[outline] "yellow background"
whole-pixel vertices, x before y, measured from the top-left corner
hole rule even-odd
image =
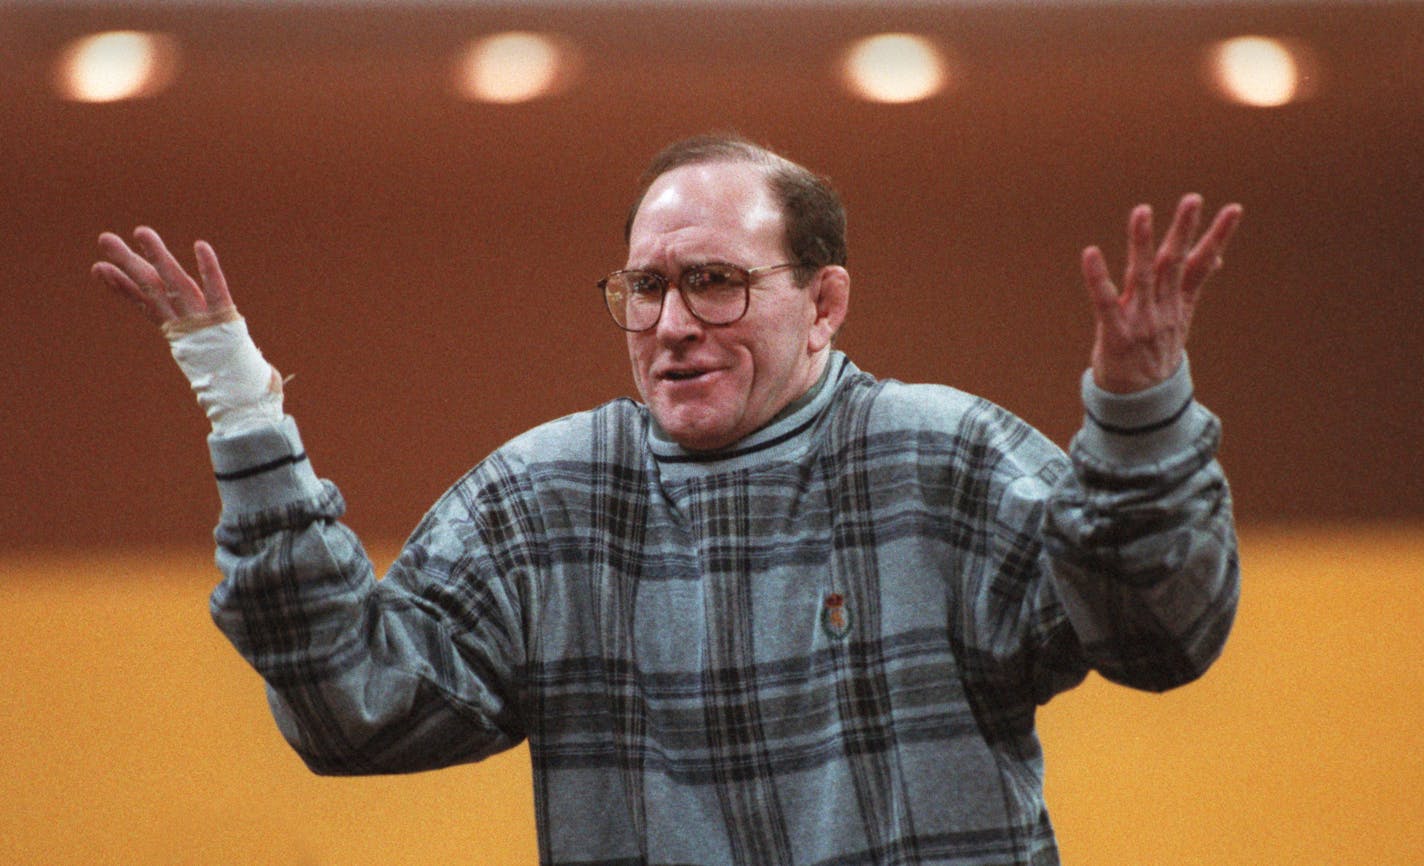
[[[274,730],[258,680],[209,622],[205,601],[215,575],[206,552],[0,558],[0,644],[3,648],[0,760],[0,863],[371,864],[522,864],[536,861],[527,752],[522,748],[482,764],[407,777],[332,779],[311,776]],[[1424,856],[1424,714],[1418,701],[1424,682],[1418,642],[1424,622],[1424,528],[1407,526],[1250,531],[1243,534],[1244,592],[1236,629],[1223,659],[1200,682],[1160,697],[1136,693],[1093,679],[1044,708],[1040,722],[1048,763],[1048,799],[1067,864],[1415,864]]]

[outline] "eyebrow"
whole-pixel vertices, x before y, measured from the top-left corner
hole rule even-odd
[[[721,259],[713,259],[696,261],[686,264],[679,268],[679,273],[707,266],[719,265],[748,270],[744,267]],[[658,268],[645,266],[634,266],[621,269],[625,271],[636,271],[657,274],[671,281],[671,277]]]

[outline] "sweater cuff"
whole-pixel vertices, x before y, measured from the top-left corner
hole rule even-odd
[[[1129,394],[1118,394],[1104,390],[1094,383],[1091,370],[1083,372],[1081,390],[1086,416],[1084,425],[1074,444],[1101,460],[1114,465],[1134,465],[1157,462],[1190,447],[1209,420],[1209,415],[1195,403],[1188,360],[1184,357],[1176,372],[1166,380],[1150,388]]]
[[[320,496],[323,488],[308,459],[293,418],[285,415],[282,420],[226,435],[210,434],[208,444],[221,499],[224,517],[249,514]]]

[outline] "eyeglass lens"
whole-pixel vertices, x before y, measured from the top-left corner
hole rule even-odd
[[[745,312],[748,300],[749,273],[743,269],[725,264],[709,264],[686,269],[679,276],[678,287],[683,301],[697,318],[708,324],[727,324],[737,321]],[[630,270],[612,274],[604,282],[604,294],[609,311],[617,324],[626,330],[641,331],[653,327],[660,316],[668,283],[667,278],[654,272]]]

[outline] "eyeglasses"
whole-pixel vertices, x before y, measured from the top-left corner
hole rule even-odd
[[[648,331],[659,322],[668,286],[673,285],[680,291],[683,302],[695,318],[708,325],[729,325],[741,319],[749,308],[751,280],[754,276],[800,265],[794,262],[763,266],[747,269],[724,263],[705,264],[683,269],[674,284],[662,273],[637,269],[617,270],[598,282],[610,315],[621,329],[633,332]]]

